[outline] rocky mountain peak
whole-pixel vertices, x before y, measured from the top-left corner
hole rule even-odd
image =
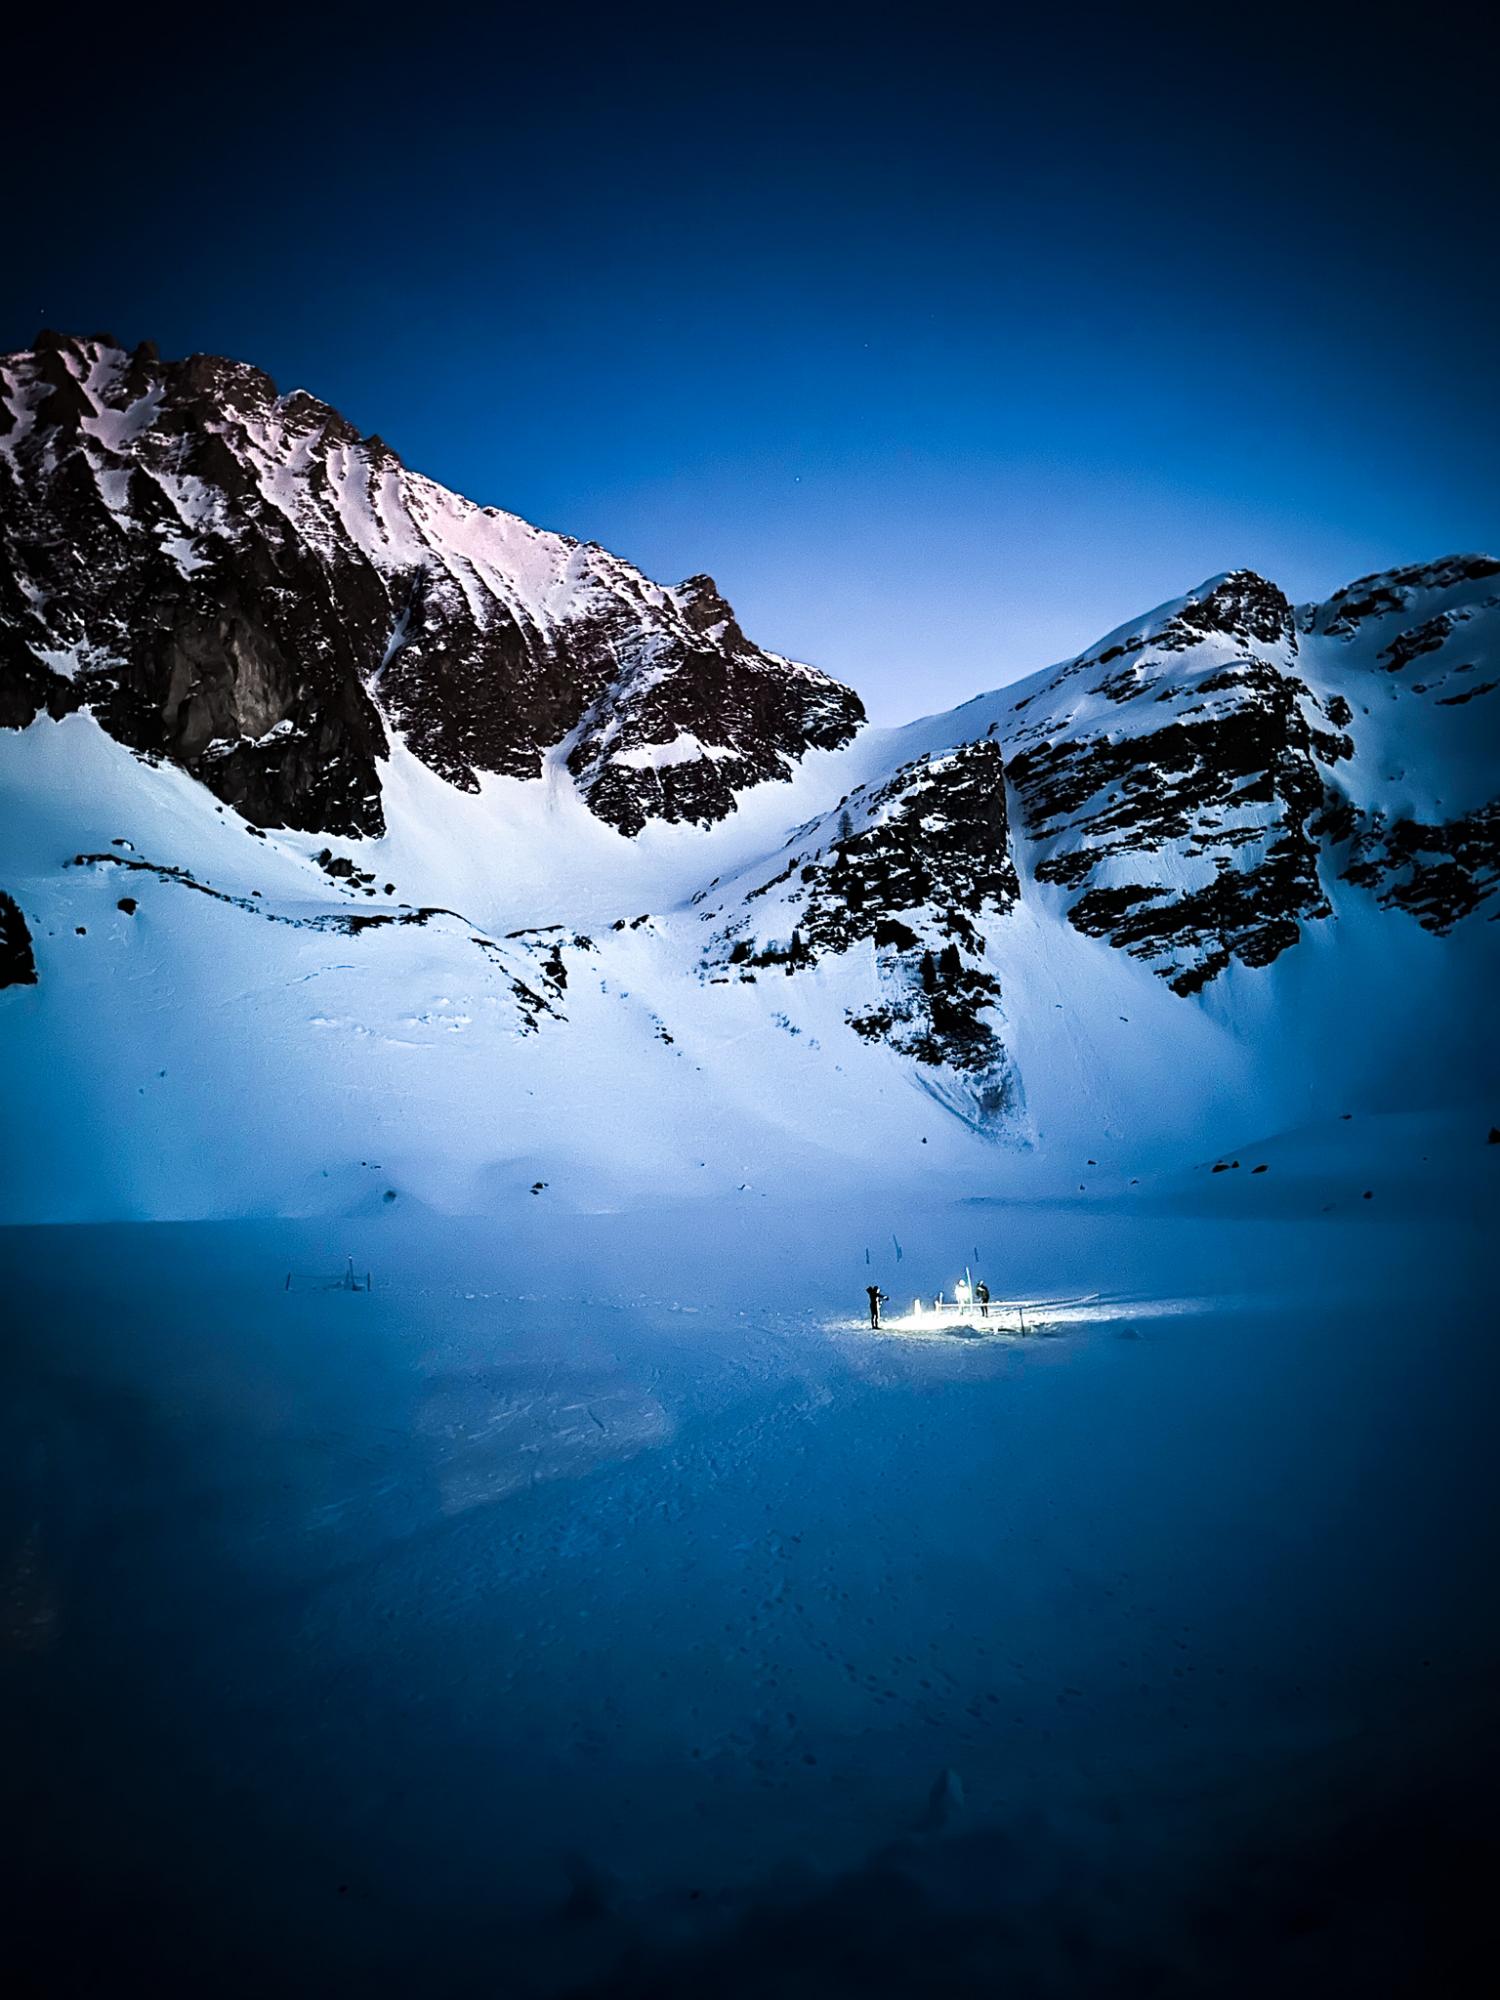
[[[379,832],[383,822],[379,768],[395,731],[410,751],[455,786],[474,791],[487,775],[535,780],[555,750],[594,812],[629,834],[656,818],[711,822],[733,811],[739,790],[786,774],[808,747],[844,743],[864,718],[857,696],[826,676],[753,646],[708,577],[665,591],[618,558],[469,501],[408,470],[381,438],[364,438],[333,407],[242,362],[204,354],[164,363],[154,348],[47,332],[32,350],[0,359],[0,725],[85,707],[132,749],[180,762],[222,799],[261,823],[336,833]]]
[[[1064,894],[1070,923],[1143,959],[1180,993],[1197,992],[1236,962],[1261,967],[1297,944],[1307,925],[1333,915],[1333,888],[1343,878],[1392,896],[1434,929],[1478,906],[1495,874],[1494,814],[1480,791],[1460,818],[1420,819],[1408,805],[1391,820],[1382,802],[1391,783],[1437,808],[1472,781],[1443,710],[1486,698],[1500,679],[1483,668],[1495,650],[1495,565],[1486,557],[1454,557],[1365,580],[1297,613],[1277,586],[1249,570],[1230,572],[1106,639],[1026,692],[1006,718],[1007,771],[1034,846],[1036,879]],[[1406,676],[1374,711],[1360,679],[1373,668]],[[1404,688],[1427,710],[1398,720],[1385,711]],[[1429,761],[1434,775],[1415,783],[1417,768]]]
[[[1199,636],[1215,633],[1247,642],[1272,646],[1284,643],[1295,647],[1295,620],[1291,603],[1277,586],[1250,569],[1239,569],[1215,579],[1190,596],[1159,643],[1177,647],[1194,644]]]
[[[685,623],[698,634],[732,634],[736,643],[744,643],[743,636],[735,620],[733,612],[711,575],[697,574],[684,580],[670,593]]]

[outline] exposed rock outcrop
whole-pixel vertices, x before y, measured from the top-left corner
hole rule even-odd
[[[1077,928],[1142,957],[1183,994],[1197,991],[1233,960],[1264,966],[1296,942],[1302,921],[1329,914],[1309,820],[1324,800],[1324,769],[1353,754],[1347,702],[1320,699],[1293,669],[1297,646],[1293,609],[1275,587],[1248,572],[1236,572],[1130,637],[1084,657],[1022,703],[1009,769],[1036,851],[1036,878],[1074,892],[1067,914]]]
[[[37,983],[37,974],[31,934],[24,915],[14,899],[7,893],[0,891],[0,988]]]
[[[862,947],[870,952],[875,981],[869,1004],[849,1011],[848,1026],[866,1039],[882,1041],[926,1069],[954,1072],[954,1108],[980,1122],[992,1120],[1015,1102],[1015,1085],[998,1027],[1001,983],[985,963],[986,925],[1012,909],[1020,890],[1009,844],[1003,761],[998,743],[987,737],[905,763],[878,786],[857,785],[834,810],[795,838],[780,869],[704,913],[708,921],[733,912],[715,933],[704,969],[750,981],[778,971],[791,976]]]

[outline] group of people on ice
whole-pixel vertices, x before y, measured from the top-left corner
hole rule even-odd
[[[981,1280],[971,1286],[966,1280],[955,1285],[955,1300],[960,1311],[965,1310],[972,1304],[977,1304],[981,1319],[988,1319],[991,1294],[986,1282]],[[878,1330],[881,1324],[880,1315],[881,1307],[888,1302],[887,1295],[874,1283],[865,1288],[869,1304],[871,1328]],[[936,1303],[941,1307],[941,1295]]]

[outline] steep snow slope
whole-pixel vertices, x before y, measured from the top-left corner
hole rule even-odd
[[[1276,637],[1220,629],[1250,592],[1222,579],[1129,629],[1127,691],[1110,641],[1022,686],[804,760],[791,781],[751,788],[713,829],[655,824],[628,838],[592,813],[560,757],[535,781],[493,776],[456,789],[396,740],[379,768],[386,831],[362,840],[253,830],[180,769],[132,756],[83,713],[0,734],[7,811],[0,876],[27,923],[40,983],[5,993],[6,1212],[27,1217],[292,1211],[414,1198],[464,1210],[526,1197],[606,1208],[665,1194],[911,1184],[939,1189],[1127,1186],[1159,1169],[1313,1117],[1469,1099],[1494,1076],[1488,1016],[1495,971],[1485,855],[1442,829],[1484,824],[1488,696],[1453,704],[1444,690],[1483,685],[1493,646],[1490,582],[1475,563],[1382,584],[1395,609],[1271,615]],[[1464,657],[1433,646],[1422,682],[1382,661],[1437,602],[1453,614]],[[1149,931],[1095,921],[1101,895],[1153,912]],[[1064,811],[1058,791],[1095,769],[1114,774]],[[1412,843],[1437,836],[1457,851],[1428,859]]]
[[[315,1208],[381,1200],[388,1186],[457,1208],[484,1207],[539,1178],[583,1205],[748,1181],[758,1187],[792,1155],[854,1173],[870,1147],[871,1104],[885,1100],[910,1152],[922,1117],[894,1066],[868,1055],[862,1081],[836,1049],[830,1058],[692,978],[648,927],[619,933],[540,924],[519,936],[471,921],[459,898],[440,906],[325,873],[313,841],[253,835],[181,771],[141,765],[81,715],[3,739],[8,804],[5,865],[29,924],[40,984],[5,992],[4,1086],[11,1112],[3,1200],[9,1215],[153,1214]],[[927,1120],[933,1158],[954,1158],[940,1121]]]

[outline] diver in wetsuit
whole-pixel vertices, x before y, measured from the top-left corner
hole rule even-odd
[[[880,1309],[887,1297],[875,1284],[866,1287],[870,1313],[870,1322],[872,1329],[878,1329],[880,1325]]]
[[[989,1312],[990,1291],[986,1283],[982,1280],[974,1287],[974,1296],[979,1305],[981,1318],[988,1318]]]

